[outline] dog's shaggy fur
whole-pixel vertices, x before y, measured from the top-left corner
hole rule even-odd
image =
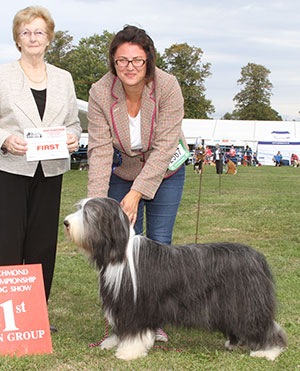
[[[195,154],[194,172],[198,174],[203,173],[204,168],[205,154],[205,150],[203,146],[198,148],[197,147]]]
[[[226,162],[227,168],[227,172],[225,173],[230,174],[236,174],[237,172],[237,168],[235,163],[229,159],[227,159]]]
[[[221,243],[193,244],[182,246],[167,246],[135,234],[126,215],[121,208],[118,202],[109,198],[94,198],[81,201],[77,212],[66,217],[64,222],[66,232],[72,241],[85,250],[100,272],[99,278],[100,294],[105,315],[113,328],[114,333],[101,344],[102,350],[117,347],[116,356],[121,359],[130,360],[145,356],[154,343],[156,330],[167,324],[221,331],[227,339],[225,347],[230,350],[238,346],[246,346],[250,348],[252,356],[273,360],[286,348],[286,334],[274,320],[276,303],[272,276],[265,259],[262,254],[247,246],[235,243]]]

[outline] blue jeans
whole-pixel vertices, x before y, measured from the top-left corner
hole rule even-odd
[[[180,169],[171,176],[163,180],[155,195],[154,199],[150,200],[141,199],[138,208],[137,220],[134,227],[136,234],[143,234],[144,210],[145,208],[146,222],[146,234],[148,238],[166,244],[171,244],[173,229],[177,213],[181,200],[185,177],[185,165],[182,165]],[[124,180],[112,174],[110,180],[108,196],[120,202],[130,190],[133,182]]]

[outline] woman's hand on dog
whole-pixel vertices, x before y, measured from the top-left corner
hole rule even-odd
[[[132,226],[134,226],[136,222],[137,216],[138,206],[139,202],[143,195],[139,192],[134,190],[130,190],[125,196],[120,203],[121,206],[123,210],[127,215],[130,221]]]

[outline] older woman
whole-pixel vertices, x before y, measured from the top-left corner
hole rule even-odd
[[[88,145],[89,167],[88,195],[92,197],[99,196],[109,196],[119,201],[134,226],[136,233],[143,233],[144,207],[146,213],[147,237],[166,244],[171,244],[173,227],[181,199],[185,175],[185,161],[189,155],[188,148],[182,131],[183,107],[183,99],[180,87],[175,77],[155,67],[156,55],[153,42],[143,29],[132,26],[127,26],[118,32],[111,43],[109,52],[110,72],[93,85],[90,92],[88,115],[89,123],[89,141]],[[121,157],[120,166],[115,167],[112,174],[113,157],[114,151],[118,151]],[[166,335],[162,332],[161,340],[167,340]]]
[[[54,23],[48,11],[41,7],[29,7],[18,12],[15,16],[13,23],[13,34],[16,45],[21,54],[20,60],[0,66],[0,201],[1,205],[0,212],[0,265],[8,265],[42,263],[46,297],[48,301],[53,275],[56,251],[58,222],[62,178],[62,174],[69,169],[70,163],[69,158],[35,161],[27,161],[26,153],[28,149],[28,145],[24,136],[24,129],[52,127],[62,126],[67,128],[67,147],[69,152],[76,150],[81,132],[73,83],[71,75],[67,72],[50,65],[45,64],[44,55],[54,36]]]

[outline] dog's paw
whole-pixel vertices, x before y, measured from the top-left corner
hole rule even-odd
[[[148,350],[152,348],[154,344],[155,336],[155,331],[147,330],[146,332],[139,334],[135,336],[129,337],[124,340],[119,344],[115,354],[117,358],[122,359],[128,361],[147,356]]]
[[[237,345],[234,345],[230,343],[230,340],[227,340],[224,345],[226,350],[230,351],[234,351],[232,350],[236,349]]]
[[[119,343],[120,342],[118,337],[114,334],[112,335],[103,341],[100,345],[101,350],[108,349],[106,350],[111,349],[117,346]]]
[[[270,361],[274,361],[285,349],[286,348],[283,348],[275,346],[275,347],[263,350],[251,351],[250,354],[251,357],[255,357],[264,358]]]
[[[141,358],[147,356],[147,351],[142,351],[142,352],[136,349],[132,348],[124,348],[120,349],[118,348],[115,354],[115,356],[119,359],[121,359],[127,361],[136,360],[134,359]]]

